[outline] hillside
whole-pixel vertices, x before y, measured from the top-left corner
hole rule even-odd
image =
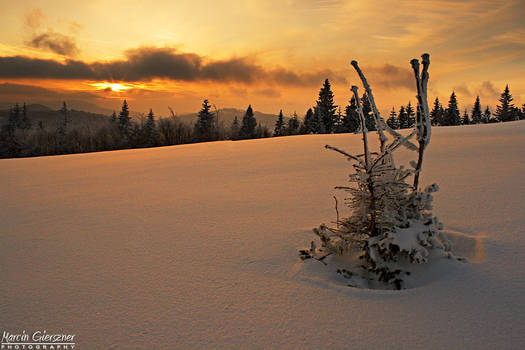
[[[300,262],[296,250],[307,247],[314,236],[310,228],[335,220],[333,194],[344,196],[333,187],[346,184],[351,166],[340,155],[322,148],[327,143],[353,153],[361,153],[361,135],[308,135],[240,141],[228,141],[61,156],[0,160],[1,206],[0,251],[3,281],[0,285],[0,324],[8,330],[46,330],[74,334],[79,349],[456,349],[521,349],[525,340],[525,269],[525,211],[522,203],[525,196],[524,157],[525,121],[508,123],[434,128],[432,140],[427,152],[422,184],[438,183],[442,191],[435,194],[435,211],[453,240],[455,253],[467,257],[470,262],[445,264],[439,273],[430,274],[417,288],[398,291],[382,291],[351,288],[333,278],[325,266],[316,261]],[[396,161],[406,163],[414,155],[403,152]]]
[[[41,104],[30,104],[26,106],[28,117],[33,127],[37,126],[39,122],[42,122],[44,128],[55,129],[63,121],[63,115],[58,109],[56,110]],[[108,120],[108,116],[106,115],[72,109],[68,115],[71,127],[81,127],[89,125],[89,126],[93,127]],[[0,125],[6,124],[9,113],[9,109],[0,110]]]

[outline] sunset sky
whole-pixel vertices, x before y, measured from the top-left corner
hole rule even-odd
[[[0,102],[4,105],[16,102],[41,103],[65,100],[74,106],[81,101],[95,104],[106,109],[119,109],[123,99],[127,99],[133,111],[143,112],[151,107],[158,115],[167,115],[169,105],[178,113],[197,112],[205,97],[219,108],[230,107],[245,109],[250,102],[255,110],[277,114],[280,108],[288,115],[296,111],[301,116],[314,102],[325,78],[332,80],[336,103],[344,107],[350,97],[349,86],[358,82],[349,62],[356,58],[367,75],[382,113],[416,98],[409,61],[427,51],[431,54],[430,79],[430,100],[438,96],[445,104],[452,90],[456,90],[461,108],[470,107],[478,93],[483,105],[495,105],[507,82],[518,106],[525,102],[525,1],[416,1],[254,0],[243,3],[219,0],[199,1],[128,1],[1,0],[3,15],[0,24]]]

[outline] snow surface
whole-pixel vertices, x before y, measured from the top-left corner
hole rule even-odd
[[[407,349],[519,349],[525,342],[525,212],[523,202],[525,195],[525,121],[500,124],[434,128],[431,146],[427,147],[421,185],[437,182],[442,190],[434,195],[435,213],[443,223],[457,255],[468,257],[469,263],[452,263],[435,268],[416,288],[399,291],[386,291],[349,288],[319,261],[299,261],[297,249],[309,248],[313,227],[335,220],[333,194],[344,195],[332,187],[346,184],[351,165],[338,154],[322,147],[328,143],[352,153],[361,153],[361,135],[310,135],[232,142],[218,142],[147,149],[0,161],[1,198],[0,215],[0,331],[18,332],[45,329],[51,333],[74,333],[78,349],[169,349],[212,348]],[[411,161],[416,155],[405,149],[396,159],[398,163]],[[341,215],[349,214],[340,206]]]

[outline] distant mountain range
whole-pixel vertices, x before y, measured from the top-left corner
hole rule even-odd
[[[63,119],[63,116],[60,110],[51,108],[41,104],[31,104],[26,105],[28,118],[34,127],[41,122],[44,128],[55,128],[59,126]],[[103,114],[87,112],[86,111],[71,109],[68,116],[71,127],[79,127],[97,124],[108,120],[108,116]],[[9,113],[9,108],[0,110],[0,125],[6,124]]]
[[[35,103],[26,106],[29,119],[35,127],[41,121],[45,128],[55,128],[62,122],[63,116],[60,112],[59,108],[53,108],[42,104]],[[91,106],[85,106],[89,112],[83,110],[71,109],[69,114],[70,122],[72,127],[81,126],[86,126],[90,124],[107,121],[112,111],[103,109],[97,106],[102,112],[94,113],[92,106],[95,105],[88,104]],[[230,125],[236,116],[241,124],[245,111],[233,108],[218,109],[219,123],[223,123],[226,127]],[[264,113],[255,111],[254,115],[258,123],[259,123],[272,129],[278,117],[277,115]],[[197,113],[189,113],[185,114],[177,115],[180,120],[191,125],[197,120]],[[0,109],[0,125],[4,125],[7,120],[9,111],[9,106],[2,106]],[[139,114],[132,111],[130,115],[136,119]]]
[[[232,108],[223,108],[218,110],[219,118],[219,123],[224,123],[225,127],[226,126],[230,125],[236,116],[241,124],[245,111],[243,110]],[[264,126],[273,127],[278,117],[277,115],[264,113],[256,111],[254,111],[254,117],[256,118],[257,122]],[[197,113],[193,113],[187,114],[178,115],[179,119],[187,123],[194,124],[197,119]]]

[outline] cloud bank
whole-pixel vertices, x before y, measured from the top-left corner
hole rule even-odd
[[[283,68],[266,68],[245,57],[220,60],[209,60],[195,53],[183,53],[171,48],[142,47],[126,51],[125,59],[102,62],[85,62],[80,60],[68,59],[62,62],[57,60],[32,58],[21,56],[8,56],[0,57],[0,78],[42,78],[65,79],[106,80],[131,81],[150,81],[154,79],[166,79],[191,82],[195,81],[234,82],[246,84],[254,84],[260,82],[264,82],[272,84],[297,86],[308,85],[319,85],[327,77],[337,83],[346,83],[345,77],[338,73],[328,69],[307,73],[299,73]],[[45,46],[62,55],[70,55],[75,52],[76,46],[73,41],[68,41],[66,37],[56,33],[52,35],[45,33],[33,39],[32,44],[38,47]]]

